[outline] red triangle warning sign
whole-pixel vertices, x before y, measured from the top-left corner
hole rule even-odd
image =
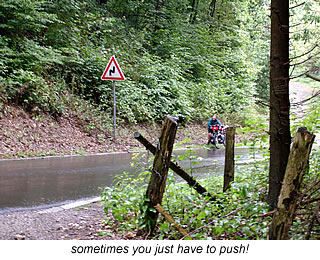
[[[112,56],[108,63],[108,64],[101,77],[101,80],[125,80],[125,77],[119,65],[116,60],[115,56]]]

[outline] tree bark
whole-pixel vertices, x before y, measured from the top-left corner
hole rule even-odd
[[[297,203],[299,191],[302,181],[308,165],[309,157],[311,150],[315,137],[316,136],[311,134],[304,128],[299,128],[294,139],[288,162],[283,183],[279,197],[279,199],[275,213],[273,214],[273,218],[272,223],[269,230],[269,239],[282,239],[288,239],[289,231],[292,224]]]
[[[190,14],[189,23],[194,24],[195,22],[198,10],[198,4],[199,0],[193,0],[192,3],[192,9]]]
[[[223,190],[224,192],[228,190],[230,188],[231,184],[231,183],[234,179],[234,154],[235,134],[235,128],[231,127],[228,127],[226,131],[226,142],[225,157],[224,176],[224,185]]]
[[[283,179],[287,163],[290,150],[290,143],[291,139],[290,134],[290,126],[289,113],[290,109],[289,92],[289,0],[271,0],[271,42],[270,65],[270,120],[269,124],[270,140],[270,157],[268,201],[270,209],[274,209],[276,206],[281,187],[281,183]]]
[[[209,11],[210,9],[210,16],[213,17],[215,12],[216,6],[216,0],[212,0],[210,4]]]
[[[199,194],[204,194],[207,196],[209,196],[211,201],[215,200],[217,199],[213,196],[202,186],[191,176],[181,168],[181,167],[174,163],[170,161],[169,167],[178,175],[185,180],[190,187],[195,189]],[[155,147],[139,133],[135,131],[134,136],[140,143],[142,143],[154,156],[156,152],[156,147]]]
[[[168,171],[175,138],[177,129],[177,122],[173,117],[165,116],[164,122],[161,133],[158,145],[155,154],[154,162],[151,176],[147,190],[146,195],[147,199],[145,203],[148,207],[146,211],[145,219],[149,234],[151,234],[154,230],[158,216],[158,212],[153,209],[157,204],[161,204],[165,188]]]

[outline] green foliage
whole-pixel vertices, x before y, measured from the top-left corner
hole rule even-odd
[[[114,180],[114,187],[106,187],[102,192],[102,199],[104,200],[104,204],[105,212],[107,216],[106,222],[110,222],[115,223],[117,231],[121,232],[129,230],[137,230],[138,228],[142,228],[145,224],[142,220],[141,216],[144,216],[144,214],[148,208],[144,204],[145,200],[144,193],[142,193],[142,187],[146,187],[146,181],[151,173],[147,171],[142,171],[139,176],[134,178],[129,174],[125,172]]]
[[[312,133],[319,133],[320,129],[320,104],[319,100],[320,100],[319,96],[316,96],[308,102],[305,104],[309,105],[305,107],[303,112],[300,112],[301,108],[298,107],[298,111],[294,114],[293,112],[291,115],[291,132],[294,136],[296,132],[299,127],[307,127],[308,131]]]
[[[0,66],[0,91],[5,94],[4,102],[14,102],[30,109],[34,108],[59,114],[64,112],[63,103],[56,107],[49,103],[71,92],[83,99],[87,100],[106,113],[112,115],[112,83],[100,81],[100,77],[110,57],[115,54],[128,80],[117,83],[117,109],[120,122],[161,121],[166,114],[177,116],[185,121],[208,118],[213,110],[223,116],[233,114],[236,118],[243,109],[254,104],[256,97],[267,102],[268,88],[268,54],[269,38],[268,1],[228,1],[224,3],[217,1],[214,14],[212,12],[211,1],[199,1],[198,5],[192,7],[192,1],[122,1],[114,0],[103,2],[92,0],[87,1],[73,0],[51,1],[21,0],[10,0],[0,2]],[[307,42],[310,48],[316,41],[318,17],[315,11],[319,7],[310,0],[299,8],[293,9],[292,13],[297,21],[302,20],[305,26],[308,22],[313,26],[306,28],[304,34],[295,33],[293,37],[297,43],[303,41]],[[61,89],[53,87],[61,80],[65,82],[65,88]],[[58,91],[46,93],[52,98],[44,98],[48,86]],[[312,61],[308,66],[315,71],[318,65]],[[41,85],[25,91],[26,85]],[[294,50],[297,54],[303,50],[295,46]],[[23,99],[17,98],[23,92]],[[303,12],[297,12],[302,8]]]
[[[250,54],[254,56],[254,66],[257,73],[256,77],[254,80],[256,84],[255,86],[257,98],[267,103],[269,99],[269,59],[270,59],[268,51],[270,47],[270,23],[269,14],[270,16],[268,5],[269,7],[269,1],[261,0],[258,1],[249,1],[248,4],[249,13],[246,15],[250,15],[252,18],[246,16],[243,18],[246,22],[246,26],[248,27],[248,32],[247,41],[248,39],[247,45],[249,49]],[[265,8],[260,9],[259,6],[265,6]]]
[[[19,70],[11,74],[9,78],[4,81],[2,86],[2,90],[5,94],[7,102],[13,102],[17,104],[21,105],[28,111],[38,112],[43,111],[47,113],[54,114],[63,114],[65,109],[64,95],[65,88],[65,84],[57,82],[53,84],[44,80],[43,78],[38,76],[34,73],[30,71]]]
[[[56,14],[49,14],[45,12],[43,6],[46,1],[44,0],[37,1],[31,0],[8,0],[6,1],[1,1],[0,6],[0,28],[3,35],[11,37],[15,40],[18,40],[17,37],[25,36],[26,37],[31,38],[35,37],[45,29],[47,28],[47,25],[56,21]]]
[[[254,147],[255,146],[259,144],[260,146],[261,147],[267,143],[269,139],[269,136],[267,131],[268,127],[268,122],[265,118],[253,117],[249,117],[250,119],[245,120],[242,128],[237,128],[236,130],[238,134],[245,134],[248,138],[242,140],[243,144],[245,145],[249,144]]]
[[[291,39],[290,43],[291,47],[291,63],[292,69],[291,73],[293,78],[297,77],[307,72],[312,72],[319,76],[320,71],[319,54],[318,48],[319,44],[319,36],[320,32],[319,28],[320,20],[320,5],[319,1],[311,0],[304,1],[292,0],[292,5],[297,7],[290,10],[291,18],[290,23],[293,24],[290,37]]]
[[[268,206],[266,202],[268,177],[268,161],[263,159],[248,165],[236,164],[235,179],[227,193],[222,193],[223,183],[223,176],[214,172],[210,172],[198,180],[209,192],[217,197],[217,201],[211,201],[207,198],[200,195],[177,177],[173,172],[169,171],[166,189],[162,203],[163,207],[173,218],[180,225],[195,239],[266,239],[268,230],[271,223],[272,217],[267,217]],[[142,229],[145,225],[144,214],[148,207],[144,205],[146,191],[149,178],[148,164],[144,164],[139,177],[134,177],[125,173],[117,179],[113,187],[107,187],[102,193],[102,198],[105,204],[105,210],[107,214],[106,222],[113,225],[115,231],[120,233],[125,231]],[[315,223],[310,224],[315,215],[315,205],[319,200],[320,157],[318,152],[311,155],[309,170],[305,176],[297,210],[290,232],[291,239],[314,239],[319,239],[319,225]],[[158,228],[153,239],[181,239],[181,234],[163,218],[159,218],[157,224]],[[136,157],[137,161],[131,165],[135,167],[142,166],[142,158]],[[183,160],[188,159],[183,156],[177,159]],[[193,158],[191,152],[185,155]]]
[[[213,202],[198,194],[191,188],[185,184],[177,181],[177,176],[170,171],[167,181],[166,193],[165,193],[162,204],[166,211],[196,239],[261,239],[266,238],[267,227],[269,223],[269,219],[259,218],[259,215],[263,214],[267,211],[267,206],[265,202],[267,176],[264,164],[258,164],[256,165],[237,168],[237,175],[230,191],[226,193],[222,193],[222,185],[223,181],[221,175],[211,174],[205,179],[199,180],[202,185],[206,186],[211,194],[216,194],[218,200]],[[116,223],[116,230],[119,232],[135,229],[136,230],[144,227],[143,213],[146,209],[144,205],[144,197],[148,181],[149,172],[144,171],[136,178],[126,175],[120,177],[113,187],[107,187],[102,194],[108,223]],[[159,220],[158,224],[159,230],[156,235],[155,239],[177,239],[181,236],[171,225],[164,220]]]
[[[56,100],[71,92],[93,103],[102,111],[112,115],[112,82],[101,82],[100,77],[108,59],[115,53],[128,80],[117,84],[117,109],[121,122],[160,121],[167,113],[185,120],[207,118],[213,110],[221,114],[236,113],[244,107],[253,103],[255,92],[255,78],[259,71],[254,64],[257,57],[252,56],[252,52],[256,48],[248,48],[249,39],[245,29],[251,22],[251,12],[258,6],[249,6],[249,2],[244,1],[237,5],[238,1],[231,1],[224,5],[218,3],[215,16],[210,16],[207,11],[210,3],[206,1],[198,5],[198,10],[191,10],[187,1],[108,1],[102,4],[98,1],[63,0],[59,1],[12,0],[0,3],[1,36],[0,41],[1,82],[0,87],[2,93],[6,93],[5,101],[14,102],[29,109],[38,109],[52,113],[63,114],[65,104],[53,105]],[[261,42],[254,33],[250,33],[251,40]],[[64,88],[55,87],[61,80],[66,83]],[[193,12],[198,13],[192,19]]]
[[[1,79],[0,88],[6,102],[12,102],[23,106],[28,110],[41,110],[45,112],[59,114],[63,113],[64,107],[63,96],[64,90],[58,82],[53,83],[46,74],[55,66],[63,63],[62,57],[59,51],[49,46],[43,46],[38,38],[47,29],[49,25],[57,21],[55,14],[50,14],[45,11],[43,7],[46,1],[15,1],[11,0],[5,2],[1,1],[0,6],[1,33],[0,44],[0,57],[2,68],[0,75]]]

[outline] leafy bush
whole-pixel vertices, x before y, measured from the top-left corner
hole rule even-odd
[[[249,166],[237,168],[237,175],[230,191],[226,193],[222,193],[222,185],[223,181],[221,176],[213,174],[201,180],[202,185],[206,186],[209,192],[216,195],[218,199],[212,202],[197,193],[191,188],[183,183],[177,182],[176,175],[169,171],[166,190],[162,205],[169,214],[196,239],[261,239],[266,238],[266,232],[270,220],[258,217],[266,212],[267,206],[265,202],[267,177],[264,164]],[[116,231],[121,232],[128,230],[136,230],[144,226],[143,219],[143,207],[144,197],[146,190],[149,172],[143,171],[136,179],[128,175],[124,175],[117,179],[113,187],[107,187],[102,193],[102,197],[105,203],[105,210],[108,216],[106,221],[116,223]],[[173,227],[164,220],[159,220],[159,227],[155,238],[162,239],[177,239],[181,236]]]
[[[227,193],[222,193],[223,183],[223,178],[220,174],[209,173],[198,181],[212,194],[217,197],[217,201],[211,201],[198,193],[180,180],[173,172],[169,171],[166,189],[162,203],[163,207],[173,218],[180,225],[195,239],[266,239],[268,230],[272,217],[267,213],[268,207],[266,202],[268,177],[268,160],[261,160],[249,165],[236,164],[235,179]],[[147,164],[142,165],[142,159],[137,156],[137,162],[131,165],[142,167],[141,173],[136,177],[126,174],[119,176],[112,187],[107,187],[102,193],[102,197],[105,204],[105,211],[107,215],[106,222],[113,225],[115,231],[119,233],[130,230],[139,230],[145,226],[143,216],[145,195],[150,174]],[[318,203],[320,189],[319,182],[320,175],[319,162],[319,153],[313,153],[310,159],[310,168],[304,179],[301,195],[296,214],[290,233],[291,239],[319,239],[320,226],[316,221],[317,212],[315,204]],[[159,218],[154,239],[178,239],[182,237],[176,229],[163,218]]]
[[[36,112],[43,111],[47,113],[60,115],[64,113],[66,107],[65,96],[65,85],[62,81],[61,83],[57,82],[56,81],[53,85],[51,81],[47,81],[43,78],[36,75],[32,71],[27,71],[19,70],[12,74],[4,81],[3,86],[7,101],[19,105],[23,106],[27,111],[31,111]]]

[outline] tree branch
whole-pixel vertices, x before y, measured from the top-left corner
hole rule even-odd
[[[316,180],[314,180],[310,186],[309,184],[309,188],[304,191],[302,195],[301,193],[301,199],[299,204],[300,208],[303,204],[303,200],[305,201],[310,200],[314,193],[315,194],[319,189],[320,191],[320,181]],[[307,193],[307,197],[306,195]]]
[[[163,208],[160,204],[157,204],[155,207],[156,210],[163,215],[166,220],[170,223],[174,225],[174,226],[179,232],[181,234],[185,237],[182,238],[187,238],[191,239],[191,238],[188,234],[186,230],[182,228],[179,224],[177,224],[174,220]]]
[[[304,201],[300,204],[303,205],[304,205],[312,203],[318,201],[320,201],[320,197],[316,197],[316,198],[311,199],[307,201]]]
[[[302,3],[292,7],[289,7],[290,10],[301,6],[305,4],[305,2]]]
[[[310,70],[308,71],[298,75],[294,77],[289,77],[290,80],[294,79],[299,78],[306,75],[309,71],[310,72]],[[292,70],[292,72],[291,75],[293,72]]]
[[[295,66],[300,65],[306,62],[320,54],[320,52],[316,53],[316,54],[311,56],[304,60],[304,61],[293,64],[290,64],[290,66]],[[285,65],[291,62],[291,59],[289,62],[285,63]]]
[[[307,72],[305,75],[310,78],[316,81],[320,81],[320,77],[315,76]]]
[[[270,104],[268,104],[261,100],[257,100],[256,103],[258,105],[259,105],[265,106],[271,108]]]
[[[314,225],[315,220],[319,221],[319,217],[318,214],[320,207],[320,203],[315,207],[310,223],[310,225],[309,225],[307,234],[305,238],[305,240],[309,240],[311,235],[312,230]]]
[[[318,47],[318,45],[317,43],[314,47],[313,45],[313,48],[305,53],[301,55],[291,58],[290,57],[290,61],[304,56],[310,53],[316,48]]]
[[[260,217],[272,216],[275,212],[277,210],[273,210],[273,211],[268,212],[264,214],[258,215]]]
[[[317,91],[315,94],[308,98],[299,102],[293,103],[290,104],[292,105],[302,105],[302,104],[307,102],[312,99],[320,95],[320,91]]]
[[[302,25],[302,23],[298,23],[296,24],[288,26],[291,28],[296,27]],[[291,31],[290,33],[292,33]]]

